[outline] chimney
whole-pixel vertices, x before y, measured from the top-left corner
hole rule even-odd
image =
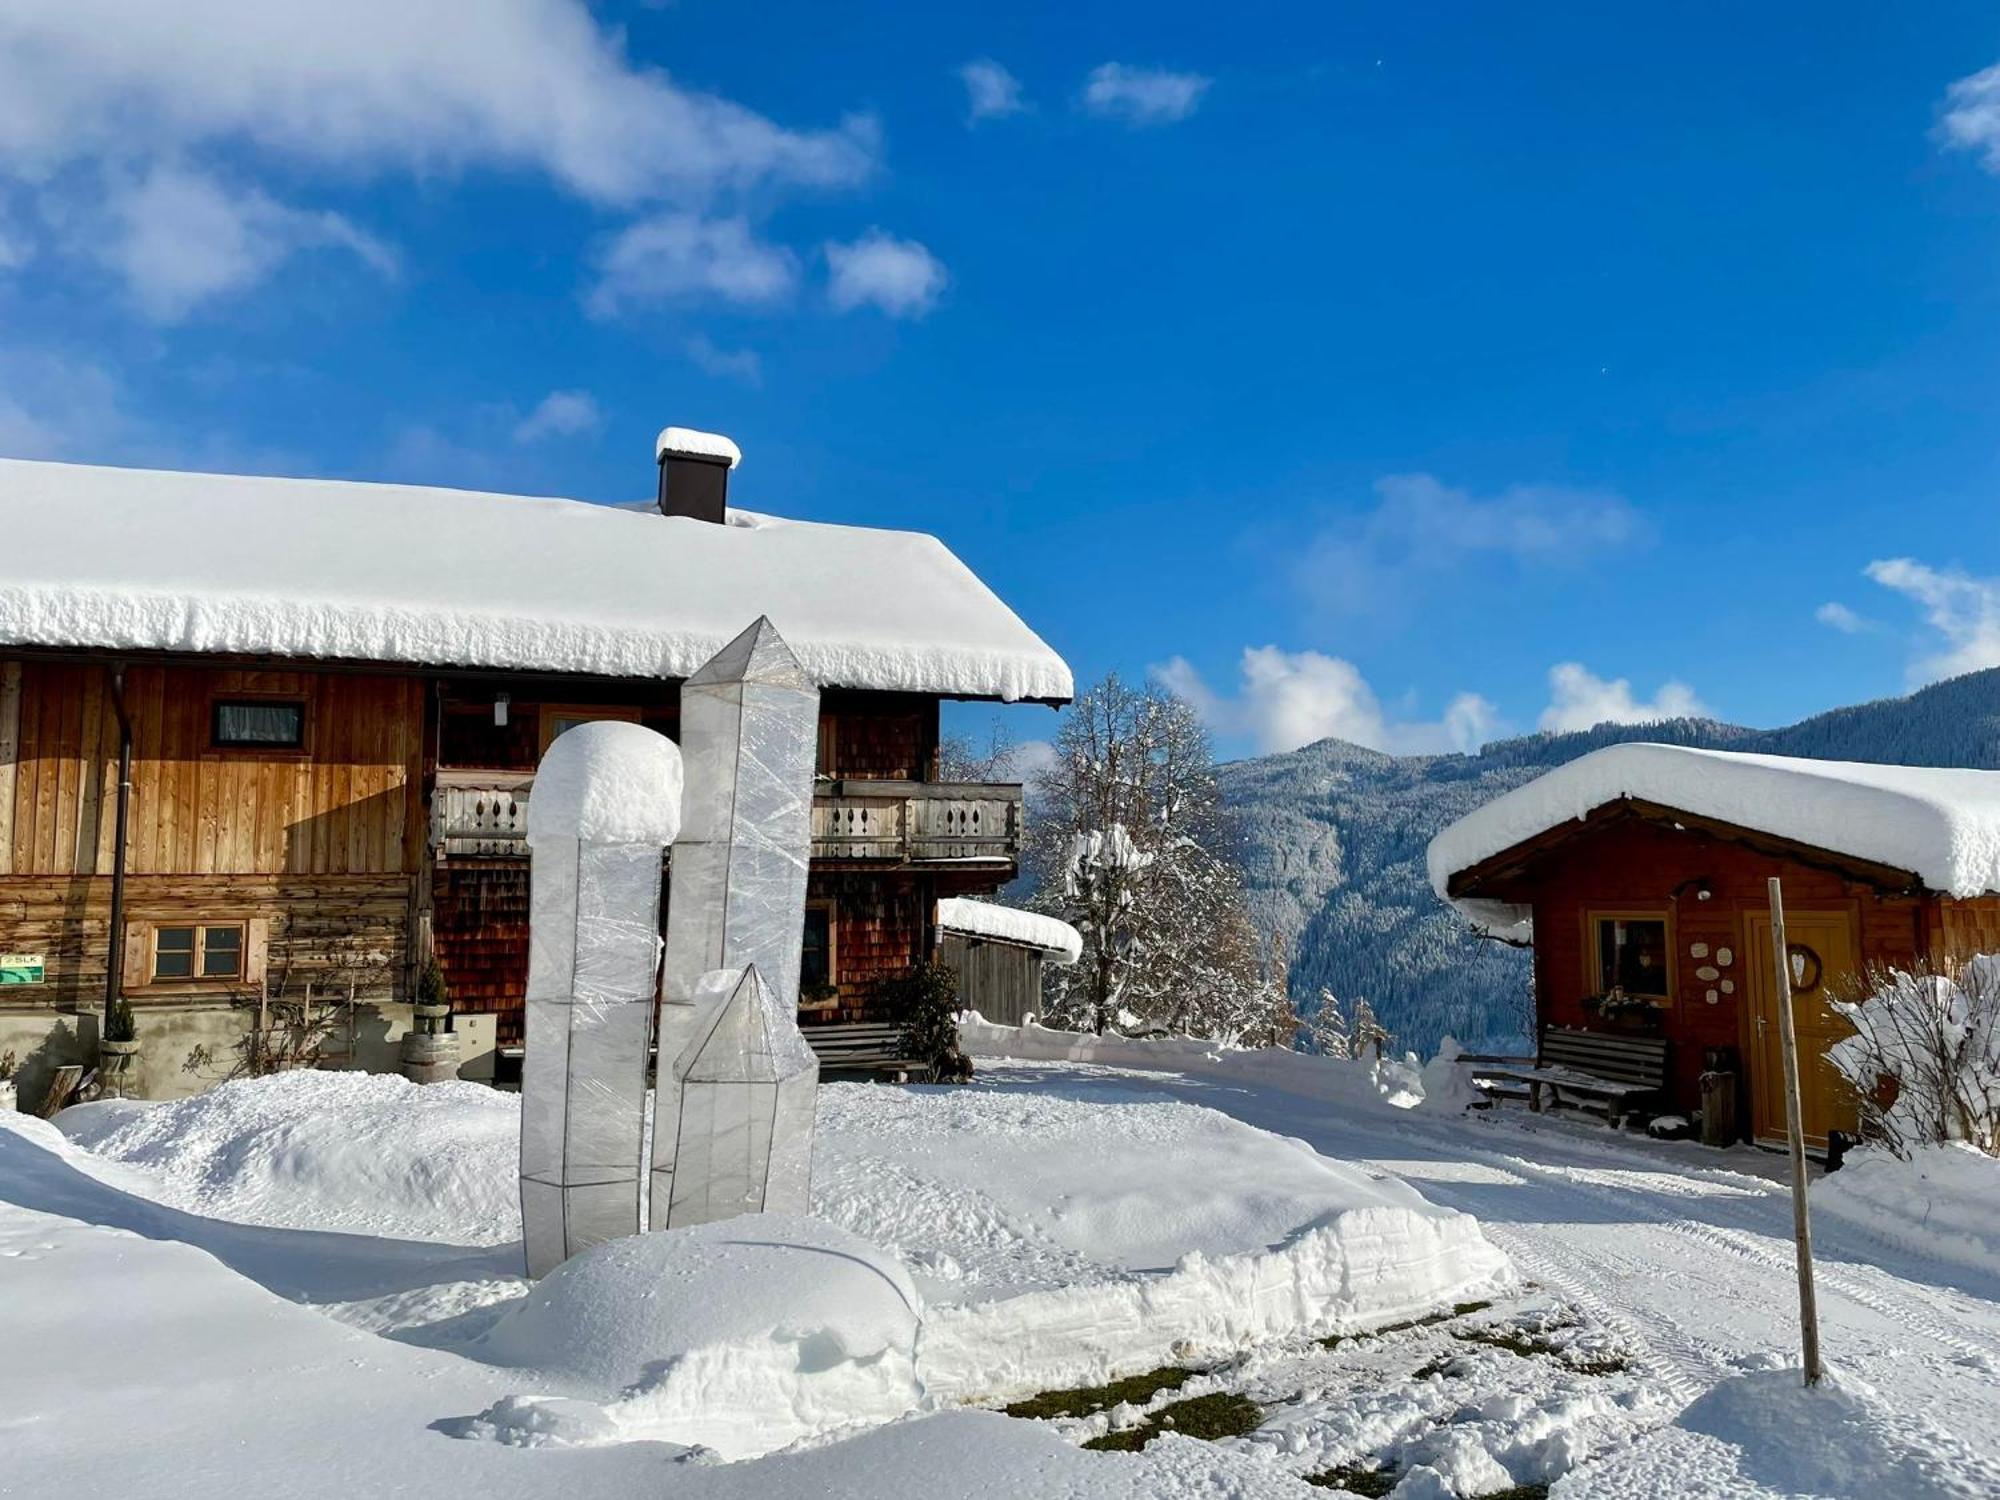
[[[725,523],[729,472],[740,463],[741,454],[736,444],[725,436],[670,425],[659,434],[655,453],[660,467],[658,506],[663,515],[689,517],[717,524]]]

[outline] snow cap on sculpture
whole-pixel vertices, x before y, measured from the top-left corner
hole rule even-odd
[[[682,758],[677,747],[659,733],[632,722],[597,721],[579,725],[561,734],[549,747],[538,768],[526,816],[526,833],[530,847],[552,838],[570,838],[589,843],[671,845],[680,829],[683,785]]]

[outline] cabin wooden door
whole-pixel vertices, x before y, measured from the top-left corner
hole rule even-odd
[[[1826,1058],[1827,1048],[1853,1031],[1828,1005],[1828,991],[1837,991],[1857,970],[1857,949],[1851,912],[1786,911],[1786,925],[1792,975],[1794,1019],[1799,1053],[1801,1112],[1807,1143],[1824,1148],[1828,1130],[1855,1131],[1858,1115],[1852,1092]],[[1740,970],[1749,1000],[1753,1125],[1757,1140],[1781,1144],[1786,1140],[1783,1067],[1769,912],[1747,913],[1747,952]]]

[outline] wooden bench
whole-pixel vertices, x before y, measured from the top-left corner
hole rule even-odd
[[[841,1076],[885,1077],[896,1082],[929,1080],[933,1066],[908,1058],[902,1051],[902,1026],[897,1023],[854,1022],[803,1026],[801,1032],[820,1060],[822,1077]]]
[[[1545,1095],[1549,1104],[1561,1108],[1566,1095],[1589,1101],[1604,1112],[1609,1127],[1618,1129],[1632,1104],[1662,1091],[1666,1080],[1668,1042],[1661,1038],[1551,1026],[1544,1028],[1534,1067],[1482,1069],[1481,1075],[1527,1085],[1530,1110],[1542,1112]]]

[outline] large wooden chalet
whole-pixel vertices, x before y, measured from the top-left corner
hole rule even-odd
[[[1490,935],[1533,944],[1536,1010],[1541,1027],[1659,1038],[1667,1042],[1666,1085],[1653,1110],[1689,1114],[1701,1104],[1701,1076],[1712,1061],[1738,1075],[1738,1128],[1755,1140],[1781,1142],[1786,1133],[1768,877],[1780,877],[1801,1058],[1802,1115],[1808,1140],[1823,1146],[1829,1131],[1856,1129],[1856,1102],[1824,1053],[1851,1030],[1830,1007],[1872,969],[2000,950],[2000,772],[1868,765],[1629,743],[1594,752],[1497,798],[1440,832],[1429,848],[1432,884]]]
[[[522,813],[542,750],[570,725],[624,718],[676,733],[679,680],[759,614],[769,614],[823,688],[801,1019],[860,1019],[878,980],[935,951],[937,898],[994,892],[1016,874],[1023,833],[1020,786],[939,781],[939,705],[944,698],[1065,702],[1072,686],[1065,664],[938,540],[918,534],[776,520],[726,508],[733,446],[673,428],[662,436],[658,503],[621,507],[412,487],[0,462],[6,561],[0,572],[0,1016],[0,1057],[14,1053],[26,1104],[54,1065],[91,1060],[108,994],[132,1000],[144,1049],[143,1093],[191,1092],[224,1071],[259,996],[355,992],[358,1062],[391,1068],[423,956],[433,946],[447,975],[470,1076],[488,1076],[520,1037],[526,964],[528,863]]]

